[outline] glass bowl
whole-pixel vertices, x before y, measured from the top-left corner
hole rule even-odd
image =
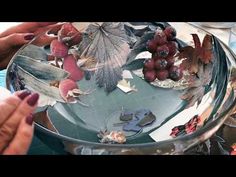
[[[216,28],[230,28],[234,26],[235,24],[235,22],[197,22],[198,24],[205,27]]]
[[[29,44],[22,47],[14,56],[8,66],[6,79],[7,87],[11,92],[24,89],[40,92],[40,103],[35,115],[36,134],[49,146],[59,152],[67,152],[73,154],[167,154],[182,154],[191,147],[208,139],[217,131],[234,110],[235,102],[234,84],[235,78],[235,56],[229,48],[216,37],[187,23],[166,23],[160,22],[110,23],[89,23],[93,27],[105,25],[109,26],[103,28],[101,33],[110,40],[113,33],[120,37],[121,33],[127,35],[128,39],[129,50],[126,62],[122,64],[122,69],[127,71],[122,76],[126,80],[125,85],[136,87],[129,87],[129,94],[120,86],[109,92],[104,87],[98,87],[97,80],[106,78],[104,73],[104,78],[96,78],[97,70],[106,68],[106,62],[86,79],[88,70],[84,69],[84,78],[76,83],[81,91],[91,90],[88,95],[79,94],[79,99],[71,103],[61,97],[61,93],[53,81],[60,79],[64,80],[72,76],[63,70],[51,65],[54,61],[49,61],[50,51],[50,46],[37,46],[35,42],[40,35]],[[146,43],[153,38],[156,31],[165,29],[170,25],[175,28],[177,35],[175,41],[180,52],[187,46],[194,46],[192,34],[197,34],[201,42],[207,34],[211,37],[212,55],[214,59],[199,66],[197,74],[186,72],[181,80],[175,81],[168,79],[164,81],[156,80],[152,82],[147,82],[142,74],[143,62],[152,57],[151,53],[146,51]],[[87,36],[94,40],[97,36],[93,37],[94,27],[89,31],[83,31],[85,36],[80,44],[70,48],[71,54],[76,55]],[[90,28],[87,23],[72,23],[76,29],[82,30]],[[96,49],[104,51],[104,46],[100,42]],[[177,60],[175,56],[175,65],[180,67],[181,60]],[[191,77],[195,79],[194,85],[190,86]],[[120,48],[120,41],[116,41],[115,46]],[[121,115],[126,115],[126,121],[121,119]],[[187,99],[182,98],[184,94],[189,95]],[[202,47],[209,47],[204,41]],[[109,34],[111,29],[119,29]],[[131,111],[132,118],[127,117]],[[139,120],[137,115],[142,115]],[[141,124],[141,119],[146,121]],[[109,47],[105,51],[109,53]],[[121,50],[119,57],[123,54]],[[64,56],[61,61],[65,61]]]

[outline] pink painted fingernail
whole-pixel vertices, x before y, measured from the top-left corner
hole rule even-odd
[[[31,40],[36,36],[32,34],[28,34],[30,35],[27,35],[23,38],[26,40]]]
[[[31,113],[30,115],[26,117],[26,122],[28,125],[32,125],[33,123],[33,115]]]
[[[39,94],[38,93],[34,93],[28,98],[27,102],[30,106],[34,106],[37,102],[39,98]]]
[[[22,100],[24,100],[24,98],[25,98],[32,93],[28,90],[23,91],[20,95],[19,93],[18,97]]]

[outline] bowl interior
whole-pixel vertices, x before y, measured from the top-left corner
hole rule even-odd
[[[51,106],[45,106],[38,109],[38,112],[46,110],[46,113],[57,134],[74,139],[81,142],[100,143],[100,139],[97,136],[100,131],[108,130],[109,131],[123,131],[123,126],[127,123],[120,120],[121,113],[125,110],[135,111],[144,109],[148,109],[155,115],[156,119],[153,124],[146,126],[140,131],[124,131],[127,139],[126,143],[131,145],[161,142],[167,140],[175,141],[171,134],[173,128],[177,126],[184,125],[196,115],[201,116],[201,120],[197,130],[193,134],[197,132],[203,127],[212,122],[222,107],[225,98],[230,70],[229,62],[227,57],[218,56],[214,56],[216,60],[213,62],[212,69],[211,82],[205,86],[205,93],[199,103],[196,102],[192,107],[187,108],[187,101],[180,98],[185,89],[179,89],[157,87],[149,83],[131,71],[132,79],[129,79],[131,85],[135,85],[136,91],[128,94],[117,88],[108,95],[103,88],[99,88],[96,84],[96,80],[93,75],[90,80],[83,79],[77,83],[81,90],[94,90],[88,95],[83,95],[79,97],[80,101],[88,105],[88,107],[78,103],[72,104],[58,102]],[[196,33],[202,41],[206,33],[197,28],[185,23],[170,23],[177,30],[177,38],[189,45],[193,45],[191,33]],[[14,92],[17,90],[17,82],[12,81],[12,77],[11,73],[17,63],[17,59],[22,56],[22,52],[27,51],[29,46],[24,46],[13,58],[8,67],[7,82],[8,89]],[[35,62],[40,62],[48,64],[44,58],[50,53],[49,49],[35,46],[34,50],[39,52],[41,60],[36,59]],[[221,52],[224,53],[225,48],[221,48]],[[213,48],[218,53],[220,49]],[[217,60],[221,58],[223,60]],[[46,127],[46,125],[40,124]],[[186,134],[181,136],[187,136]]]

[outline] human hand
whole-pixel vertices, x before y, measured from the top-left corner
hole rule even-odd
[[[28,91],[19,91],[21,92],[16,92],[12,95],[5,99],[0,102],[0,154],[7,155],[22,155],[26,154],[28,150],[32,140],[34,127],[33,122],[33,118],[32,114],[36,108],[38,103],[39,95],[36,93],[32,93]]]
[[[45,33],[44,35],[42,35],[33,41],[33,44],[40,46],[48,45],[54,39],[58,37],[54,36],[47,35],[49,34],[56,34],[60,29],[62,25],[54,22],[26,22],[12,27],[8,29],[0,34],[0,70],[6,68],[9,62],[13,56],[17,51],[21,47],[25,44],[29,42],[36,36],[40,34]],[[46,35],[47,30],[48,32]]]

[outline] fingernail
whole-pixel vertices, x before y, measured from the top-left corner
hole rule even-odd
[[[39,98],[39,94],[37,93],[33,93],[29,98],[27,101],[27,102],[30,106],[34,106],[37,102]]]
[[[32,34],[28,35],[27,35],[23,38],[26,40],[31,40],[36,36]]]
[[[19,93],[18,97],[22,100],[24,100],[24,98],[25,98],[32,93],[28,90],[23,91],[20,95]]]
[[[30,115],[26,117],[26,122],[28,125],[32,125],[33,123],[33,115],[31,113]]]

